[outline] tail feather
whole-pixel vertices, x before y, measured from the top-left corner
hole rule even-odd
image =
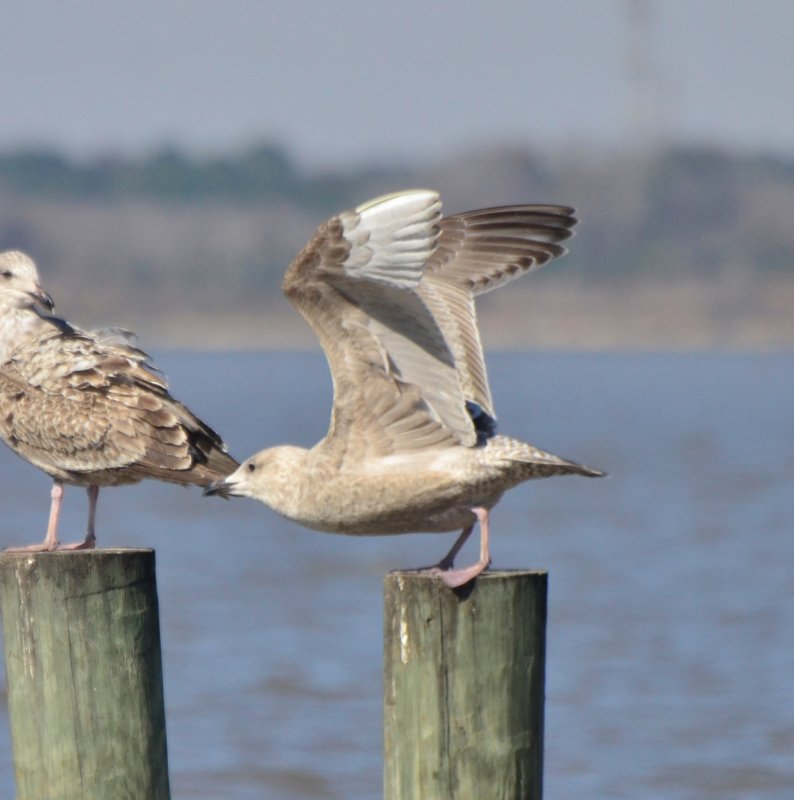
[[[587,477],[606,477],[607,473],[558,456],[525,442],[498,435],[489,441],[489,447],[495,448],[499,454],[508,460],[523,466],[520,472],[525,473],[527,477],[547,477],[555,475],[575,474]]]

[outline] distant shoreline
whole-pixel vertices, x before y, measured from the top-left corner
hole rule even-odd
[[[676,281],[660,284],[644,280],[595,287],[583,284],[535,280],[534,288],[503,290],[478,298],[478,311],[485,350],[546,349],[579,350],[700,350],[707,349],[749,351],[784,350],[794,348],[794,278],[745,279],[738,275],[732,282]],[[181,312],[129,320],[130,328],[143,333],[141,345],[198,350],[229,350],[320,349],[310,329],[284,297],[278,296],[269,307],[218,314]]]
[[[324,218],[382,193],[411,186],[431,186],[441,191],[446,212],[534,200],[571,204],[580,220],[567,257],[477,301],[485,349],[648,350],[779,350],[794,346],[794,161],[695,145],[672,147],[638,157],[616,152],[607,157],[585,150],[554,156],[531,148],[498,146],[457,153],[430,168],[413,165],[319,172],[296,169],[287,151],[264,144],[212,156],[189,155],[174,147],[141,159],[130,157],[77,161],[56,152],[0,153],[0,248],[22,248],[37,261],[45,288],[55,297],[58,312],[82,327],[122,326],[141,333],[142,344],[199,349],[252,349],[317,348],[316,339],[279,291],[285,269]]]

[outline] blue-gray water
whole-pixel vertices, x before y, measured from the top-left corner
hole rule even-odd
[[[546,795],[550,800],[736,798],[791,799],[794,783],[794,355],[495,354],[489,362],[502,431],[611,472],[610,480],[562,478],[525,484],[508,494],[492,515],[494,566],[546,568],[550,573],[550,619],[547,668]],[[171,779],[175,799],[373,800],[381,796],[381,575],[389,569],[429,563],[445,552],[454,535],[351,539],[309,532],[282,520],[254,501],[205,499],[196,491],[151,483],[101,492],[98,527],[101,545],[156,546],[161,607]],[[169,375],[174,392],[221,432],[240,459],[268,444],[286,441],[310,444],[324,433],[329,413],[330,385],[321,354],[161,354],[156,359]],[[0,452],[1,546],[43,536],[49,501],[49,480],[4,449]],[[4,703],[0,723],[0,798],[14,796],[8,726]],[[86,509],[83,490],[67,489],[63,534],[82,534]],[[473,560],[477,545],[470,544],[462,556]]]

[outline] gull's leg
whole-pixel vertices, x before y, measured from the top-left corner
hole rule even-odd
[[[474,527],[473,525],[464,529],[446,555],[438,564],[435,569],[446,571],[451,569],[454,565],[454,560],[458,553],[470,536]]]
[[[33,552],[52,551],[60,547],[57,535],[58,524],[62,505],[64,490],[63,483],[55,478],[51,492],[51,505],[47,531],[44,541],[38,544],[26,546],[6,548],[10,552]]]
[[[478,507],[470,509],[477,517],[480,527],[480,558],[474,565],[456,570],[451,569],[439,570],[438,574],[447,586],[454,588],[464,585],[482,573],[490,565],[489,542],[489,517],[487,508]],[[440,564],[444,564],[450,556],[454,557],[471,532],[472,528],[467,528],[461,535],[448,555]]]
[[[68,550],[94,549],[96,540],[95,533],[95,525],[96,509],[99,491],[99,486],[92,484],[87,487],[88,503],[89,504],[88,513],[87,531],[84,541],[60,546],[58,549]]]
[[[57,530],[63,501],[64,491],[63,483],[55,479],[53,485],[51,492],[51,507],[47,531],[44,543],[45,549],[50,550],[56,549],[59,545],[57,534]]]
[[[91,542],[92,548],[96,543],[95,529],[96,510],[99,492],[99,485],[92,484],[87,489],[89,509],[86,538],[86,543]]]

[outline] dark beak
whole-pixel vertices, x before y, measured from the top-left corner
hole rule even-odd
[[[230,496],[234,496],[233,485],[228,483],[224,480],[219,480],[211,483],[204,489],[203,494],[205,496],[219,496],[227,500]]]
[[[39,286],[38,286],[31,294],[37,303],[45,307],[48,311],[52,311],[54,308],[54,302],[51,296],[43,289]]]

